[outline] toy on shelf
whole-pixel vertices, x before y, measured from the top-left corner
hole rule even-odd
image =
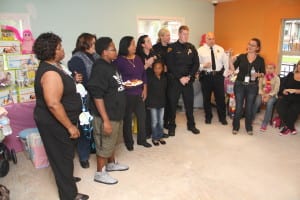
[[[24,30],[22,34],[22,38],[19,32],[15,27],[6,25],[7,26],[1,26],[1,29],[5,31],[2,31],[2,38],[3,40],[7,40],[12,39],[19,40],[21,43],[22,54],[29,54],[33,53],[33,52],[32,48],[35,40],[34,39],[31,31],[29,30]],[[13,38],[10,33],[9,35],[8,33],[9,37],[5,36],[3,39],[3,33],[6,33],[6,36],[8,32],[12,32],[14,33],[14,37]]]

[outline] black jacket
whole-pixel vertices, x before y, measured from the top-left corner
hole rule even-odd
[[[118,121],[123,119],[125,111],[126,100],[125,93],[125,89],[122,83],[122,79],[120,74],[118,73],[117,68],[113,63],[109,63],[102,59],[98,59],[93,66],[91,73],[91,76],[87,84],[87,88],[89,92],[90,96],[90,107],[92,114],[96,115],[101,117],[94,103],[93,99],[103,99],[105,105],[106,111],[110,120],[114,121]]]
[[[146,103],[147,108],[161,108],[165,106],[166,97],[167,81],[165,74],[161,75],[160,79],[158,79],[152,72],[151,76],[149,73],[148,80],[148,92],[147,96]]]

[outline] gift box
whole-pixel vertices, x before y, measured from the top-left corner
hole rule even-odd
[[[13,55],[5,55],[6,58],[5,69],[28,69],[28,70],[32,69],[36,69],[38,65],[38,60],[36,59],[34,54],[17,54]]]
[[[17,91],[13,88],[12,89],[8,89],[2,90],[0,92],[0,106],[3,106],[8,105],[13,103],[17,103],[18,99]]]
[[[29,87],[27,88],[19,88],[17,89],[18,97],[18,101],[19,103],[28,102],[35,101],[36,99],[34,89],[34,87]]]
[[[34,167],[39,169],[42,168],[48,167],[49,165],[48,159],[45,151],[44,146],[39,133],[37,132],[29,134],[26,137],[26,141],[28,144],[29,148],[29,152],[30,156],[29,156],[33,163]]]
[[[15,71],[13,70],[0,70],[0,91],[1,91],[13,88],[15,87]]]
[[[0,55],[0,71],[4,71],[4,56],[2,55]]]
[[[19,88],[23,88],[30,87],[30,88],[34,86],[34,82],[36,71],[36,69],[34,68],[23,68],[25,69],[21,69],[15,70],[15,79],[16,87]]]
[[[0,40],[0,54],[20,54],[21,52],[21,50],[20,41],[16,40],[11,40],[13,41],[7,40]]]

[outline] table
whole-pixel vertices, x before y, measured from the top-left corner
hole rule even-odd
[[[24,129],[28,128],[32,128],[36,127],[35,121],[34,120],[33,111],[35,106],[35,102],[27,102],[25,103],[17,103],[4,106],[4,108],[8,111],[8,115],[7,116],[10,120],[10,125],[12,129],[12,134],[8,136],[3,140],[3,143],[10,149],[14,148],[16,152],[24,151],[23,150],[23,145],[19,138],[17,137],[19,132]]]

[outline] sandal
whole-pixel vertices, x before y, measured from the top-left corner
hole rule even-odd
[[[158,146],[159,144],[159,140],[152,140],[153,145]]]

